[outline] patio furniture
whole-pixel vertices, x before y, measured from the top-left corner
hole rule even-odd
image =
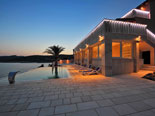
[[[92,66],[93,65],[89,65],[89,67],[81,67],[83,68],[79,69],[79,72],[87,71],[91,71],[92,69],[91,70]]]
[[[101,69],[100,67],[97,67],[95,70],[85,71],[82,72],[83,75],[96,75],[100,73]]]

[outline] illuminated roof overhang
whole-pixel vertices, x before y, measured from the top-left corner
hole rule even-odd
[[[144,11],[137,9],[133,9],[130,11],[121,18],[133,18],[137,17],[142,18],[150,19],[150,12],[148,11]]]
[[[146,29],[147,35],[147,40],[148,38],[150,42],[151,40],[152,44],[153,42],[155,47],[155,34],[150,31],[151,30]]]
[[[86,43],[87,44],[91,45],[99,41],[98,40],[99,35],[105,36],[103,35],[106,33],[112,33],[127,34],[131,34],[137,36],[142,35],[146,35],[146,29],[147,25],[140,24],[136,23],[127,22],[119,21],[114,20],[104,19],[101,23],[94,28],[82,41],[73,49],[77,51],[81,48],[85,48]]]

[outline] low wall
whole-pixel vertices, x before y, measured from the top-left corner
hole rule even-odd
[[[112,58],[112,75],[116,75],[121,74],[131,73],[134,72],[134,64],[132,59],[128,59],[116,58]]]
[[[141,69],[143,67],[144,63],[144,59],[139,59],[139,69]]]
[[[95,58],[97,59],[92,59],[92,66],[99,67],[101,67],[102,63],[101,64],[101,59],[99,58]]]

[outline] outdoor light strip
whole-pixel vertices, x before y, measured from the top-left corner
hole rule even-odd
[[[75,49],[78,48],[79,48],[79,47],[84,41],[85,40],[93,33],[104,24],[106,24],[106,26],[104,30],[104,32],[109,32],[118,33],[135,34],[139,35],[140,34],[144,34],[146,33],[146,29],[147,25],[134,23],[128,22],[118,21],[114,20],[104,19],[101,23],[96,26],[84,39],[75,47]],[[86,42],[84,45],[87,44]]]
[[[146,31],[147,33],[147,38],[155,44],[155,34],[151,32],[151,31],[147,29]]]
[[[104,23],[106,24],[105,31],[106,32],[116,33],[129,34],[134,34],[138,35],[140,34],[144,34],[146,33],[146,29],[147,25],[134,23],[128,22],[119,21],[111,20],[105,20]]]
[[[131,18],[138,17],[143,18],[150,19],[150,12],[149,11],[145,11],[137,9],[133,9],[130,11],[121,18]]]

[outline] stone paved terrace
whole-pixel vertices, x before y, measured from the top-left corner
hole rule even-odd
[[[101,75],[93,76],[82,76],[74,67],[70,65],[71,66],[67,66],[73,78],[65,79],[55,79],[39,81],[22,83],[17,83],[13,85],[0,85],[0,116],[60,116],[155,116],[155,82],[148,80],[140,78],[140,77],[148,72],[144,71],[140,71],[139,73],[135,73],[128,75],[122,75],[111,77],[105,77]]]

